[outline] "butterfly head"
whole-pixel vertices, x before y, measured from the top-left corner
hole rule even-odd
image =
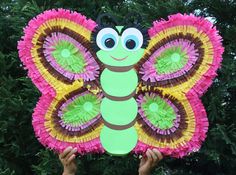
[[[116,67],[120,67],[131,66],[135,64],[143,57],[147,43],[147,31],[138,24],[131,24],[123,26],[117,25],[111,25],[99,26],[94,35],[94,43],[96,47],[96,53],[97,57],[103,64]]]

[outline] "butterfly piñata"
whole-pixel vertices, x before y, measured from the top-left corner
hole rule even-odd
[[[62,9],[46,11],[31,20],[24,30],[25,35],[18,44],[19,56],[26,67],[29,76],[42,94],[34,111],[32,123],[38,140],[45,146],[59,152],[63,151],[68,146],[76,147],[79,154],[107,152],[114,155],[123,155],[130,152],[140,154],[144,153],[148,148],[156,148],[165,155],[176,157],[182,157],[192,152],[199,150],[201,144],[206,137],[208,122],[206,113],[200,98],[211,84],[222,59],[223,48],[221,42],[221,38],[212,23],[203,18],[192,15],[180,14],[170,15],[167,20],[154,21],[152,27],[146,29],[138,23],[121,25],[101,22],[101,16],[96,22],[76,12]]]

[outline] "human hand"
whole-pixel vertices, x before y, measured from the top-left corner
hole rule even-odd
[[[146,153],[146,156],[143,156],[140,162],[139,169],[139,175],[149,175],[151,171],[158,163],[158,162],[162,160],[163,158],[162,154],[156,149],[150,150],[149,148]]]
[[[74,154],[78,151],[77,150],[75,147],[74,149],[71,147],[67,147],[59,156],[59,158],[62,164],[64,169],[63,174],[64,175],[75,175],[77,168],[76,162],[75,159],[76,155]]]

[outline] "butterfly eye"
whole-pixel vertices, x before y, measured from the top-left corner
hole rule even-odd
[[[134,28],[129,28],[125,30],[122,34],[121,38],[123,47],[128,50],[131,51],[135,51],[142,47],[143,41],[143,36],[142,34],[138,29]]]
[[[96,43],[100,49],[108,51],[113,49],[117,46],[118,42],[118,38],[119,38],[117,33],[114,29],[110,28],[105,28],[101,30],[100,30],[97,35],[96,39]]]

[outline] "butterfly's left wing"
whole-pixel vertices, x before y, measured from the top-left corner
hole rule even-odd
[[[76,147],[79,153],[98,152],[104,151],[99,140],[99,135],[102,124],[100,112],[100,106],[102,94],[96,81],[100,71],[99,66],[96,61],[96,57],[90,45],[91,33],[96,26],[95,22],[76,12],[63,9],[54,9],[43,12],[30,21],[28,25],[24,30],[24,35],[18,44],[19,54],[21,60],[28,71],[28,75],[40,91],[42,95],[39,100],[33,114],[32,122],[36,136],[43,145],[57,151],[61,152],[68,146]]]
[[[139,121],[136,127],[139,133],[139,143],[134,151],[138,152],[142,152],[151,147],[157,147],[163,154],[175,157],[181,157],[191,152],[199,149],[202,142],[205,139],[208,126],[208,123],[205,110],[200,99],[199,99],[211,84],[222,59],[223,48],[221,44],[221,38],[212,23],[202,18],[191,15],[185,15],[177,14],[169,17],[167,21],[163,20],[154,22],[152,27],[149,30],[150,41],[144,57],[138,65],[138,71],[141,82],[138,88],[137,100],[139,105]]]

